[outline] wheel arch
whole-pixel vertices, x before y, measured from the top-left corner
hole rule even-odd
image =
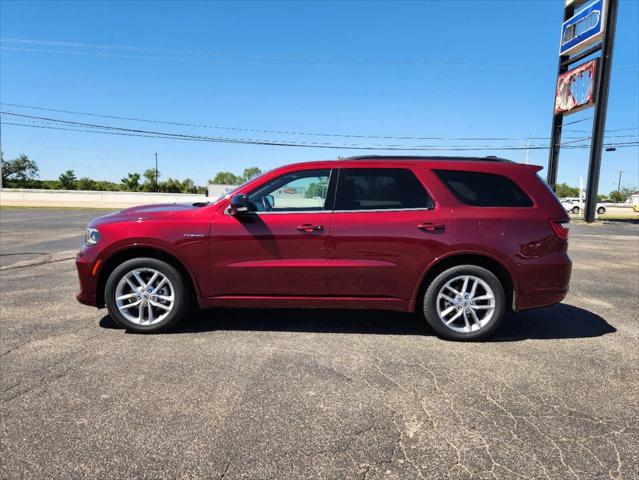
[[[421,306],[425,292],[428,286],[434,278],[444,271],[455,266],[462,265],[475,265],[485,268],[493,273],[498,278],[504,289],[507,299],[507,306],[510,311],[514,310],[515,303],[514,299],[517,287],[512,275],[506,266],[501,262],[493,257],[477,253],[458,253],[440,259],[433,263],[428,268],[423,274],[412,301],[411,310],[416,311]]]
[[[190,271],[183,262],[174,255],[162,249],[155,246],[143,246],[137,245],[118,250],[105,259],[104,259],[98,275],[96,286],[96,303],[98,307],[105,307],[105,298],[104,298],[106,283],[110,275],[117,266],[126,261],[131,259],[144,257],[153,258],[163,261],[171,265],[178,270],[184,279],[187,286],[195,296],[199,296],[199,292],[197,282]]]

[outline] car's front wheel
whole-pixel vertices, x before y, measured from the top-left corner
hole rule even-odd
[[[579,214],[580,210],[581,209],[577,206],[576,206],[572,208],[571,212],[574,214]]]
[[[605,214],[606,212],[606,211],[605,207],[601,206],[603,207],[598,207],[597,209],[597,213],[600,214]]]
[[[108,311],[115,322],[124,328],[138,332],[153,333],[169,329],[179,322],[188,312],[190,304],[190,294],[179,271],[169,264],[154,258],[136,258],[124,262],[115,268],[111,273],[107,281],[105,291],[105,301]]]
[[[498,278],[489,270],[475,265],[460,265],[451,268],[438,275],[430,284],[426,290],[423,305],[424,314],[428,323],[440,337],[447,339],[467,341],[484,339],[492,335],[501,323],[506,307],[506,296],[502,285]]]

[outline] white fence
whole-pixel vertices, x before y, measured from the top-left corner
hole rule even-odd
[[[196,194],[158,193],[136,192],[101,191],[57,190],[31,189],[11,189],[3,188],[0,192],[0,206],[80,207],[91,208],[123,208],[137,205],[161,203],[191,202],[214,200],[214,198],[208,198],[204,195]]]

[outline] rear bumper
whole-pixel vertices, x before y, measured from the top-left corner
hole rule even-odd
[[[525,264],[520,264],[518,269],[519,291],[516,300],[516,310],[523,310],[548,306],[562,301],[568,293],[572,267],[572,263],[566,252],[536,259]]]
[[[568,288],[563,290],[549,291],[532,295],[519,295],[517,303],[517,310],[524,310],[549,306],[560,302],[564,299],[568,292]]]

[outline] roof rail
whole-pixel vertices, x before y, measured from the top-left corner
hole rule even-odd
[[[510,160],[494,156],[476,157],[454,156],[412,156],[390,155],[365,155],[361,156],[344,157],[342,160],[406,160],[443,161],[484,161],[505,162],[514,163]]]

